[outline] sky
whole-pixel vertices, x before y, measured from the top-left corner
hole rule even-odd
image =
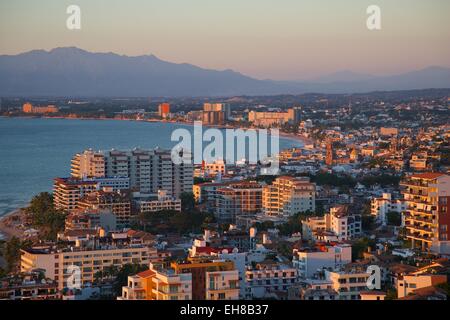
[[[292,80],[305,80],[340,71],[348,70],[359,73],[379,75],[392,75],[432,66],[450,67],[450,1],[446,0],[38,0],[0,0],[0,54],[16,54],[36,49],[49,50],[56,47],[74,46],[93,52],[112,52],[131,56],[147,54],[153,54],[163,60],[180,63],[186,62],[206,68],[222,70],[231,69],[259,79]],[[381,10],[381,30],[369,31],[366,25],[367,16],[366,10],[369,5],[378,5]],[[65,11],[69,5],[78,5],[81,10],[81,30],[70,30],[65,26],[68,15]]]

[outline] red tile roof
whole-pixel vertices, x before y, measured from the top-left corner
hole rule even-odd
[[[152,276],[155,275],[155,272],[151,270],[148,270],[141,272],[136,275],[142,278],[147,278]]]
[[[435,179],[446,174],[442,173],[434,172],[426,172],[428,173],[424,173],[414,174],[410,177],[415,178],[431,180]]]

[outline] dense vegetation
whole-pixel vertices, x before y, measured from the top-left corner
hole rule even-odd
[[[43,192],[32,198],[30,205],[25,210],[27,217],[34,228],[38,229],[40,238],[44,240],[56,240],[58,232],[64,230],[65,220],[66,215],[62,212],[54,208],[53,201],[53,196],[47,192]]]

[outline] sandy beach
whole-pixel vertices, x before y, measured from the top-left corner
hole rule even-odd
[[[7,240],[13,237],[22,237],[23,235],[23,231],[19,229],[15,226],[14,222],[16,219],[20,221],[20,218],[22,209],[17,209],[15,210],[10,212],[0,217],[0,240]]]

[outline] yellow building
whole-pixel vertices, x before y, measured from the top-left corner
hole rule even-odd
[[[122,296],[117,300],[235,300],[239,298],[239,275],[232,261],[226,261],[220,260],[214,261],[206,260],[208,261],[195,260],[195,262],[188,261],[183,263],[173,262],[170,268],[165,268],[157,267],[151,264],[149,270],[128,278],[128,284],[122,288]]]
[[[94,151],[89,149],[81,153],[76,154],[73,158],[71,162],[71,173],[72,177],[81,179],[86,178],[90,178],[105,177],[105,159],[103,153]]]
[[[34,106],[30,103],[24,103],[22,109],[24,113],[29,113],[38,114],[43,113],[41,114],[48,113],[57,113],[59,110],[56,106],[52,105],[44,106],[40,107],[36,107]]]
[[[133,276],[128,277],[128,284],[122,288],[122,296],[117,299],[119,300],[192,300],[192,279],[191,274],[175,274],[172,269],[158,269],[151,265],[150,266],[150,270],[145,271]]]
[[[181,263],[174,262],[170,265],[175,271],[175,273],[180,274],[188,273],[192,274],[192,299],[197,300],[237,300],[239,297],[239,273],[232,261],[218,260],[206,260],[204,261],[197,261],[193,262],[189,261]]]
[[[434,286],[443,283],[447,283],[447,276],[445,275],[417,274],[407,275],[401,277],[397,282],[397,290],[398,298],[402,298],[414,293],[415,290],[428,287]]]
[[[81,287],[93,283],[96,273],[104,270],[108,267],[114,266],[119,268],[126,264],[139,264],[148,265],[152,254],[155,250],[146,246],[136,245],[132,247],[128,246],[107,246],[103,248],[92,249],[75,247],[71,250],[54,250],[50,248],[37,248],[21,250],[21,272],[30,272],[34,269],[44,269],[46,277],[56,281],[60,290],[68,286],[68,278],[74,275],[74,270],[79,270],[80,282]]]
[[[315,184],[310,182],[309,178],[305,177],[300,177],[280,176],[270,185],[263,187],[262,200],[263,210],[266,215],[277,216],[279,215],[290,216],[300,212],[315,211]]]

